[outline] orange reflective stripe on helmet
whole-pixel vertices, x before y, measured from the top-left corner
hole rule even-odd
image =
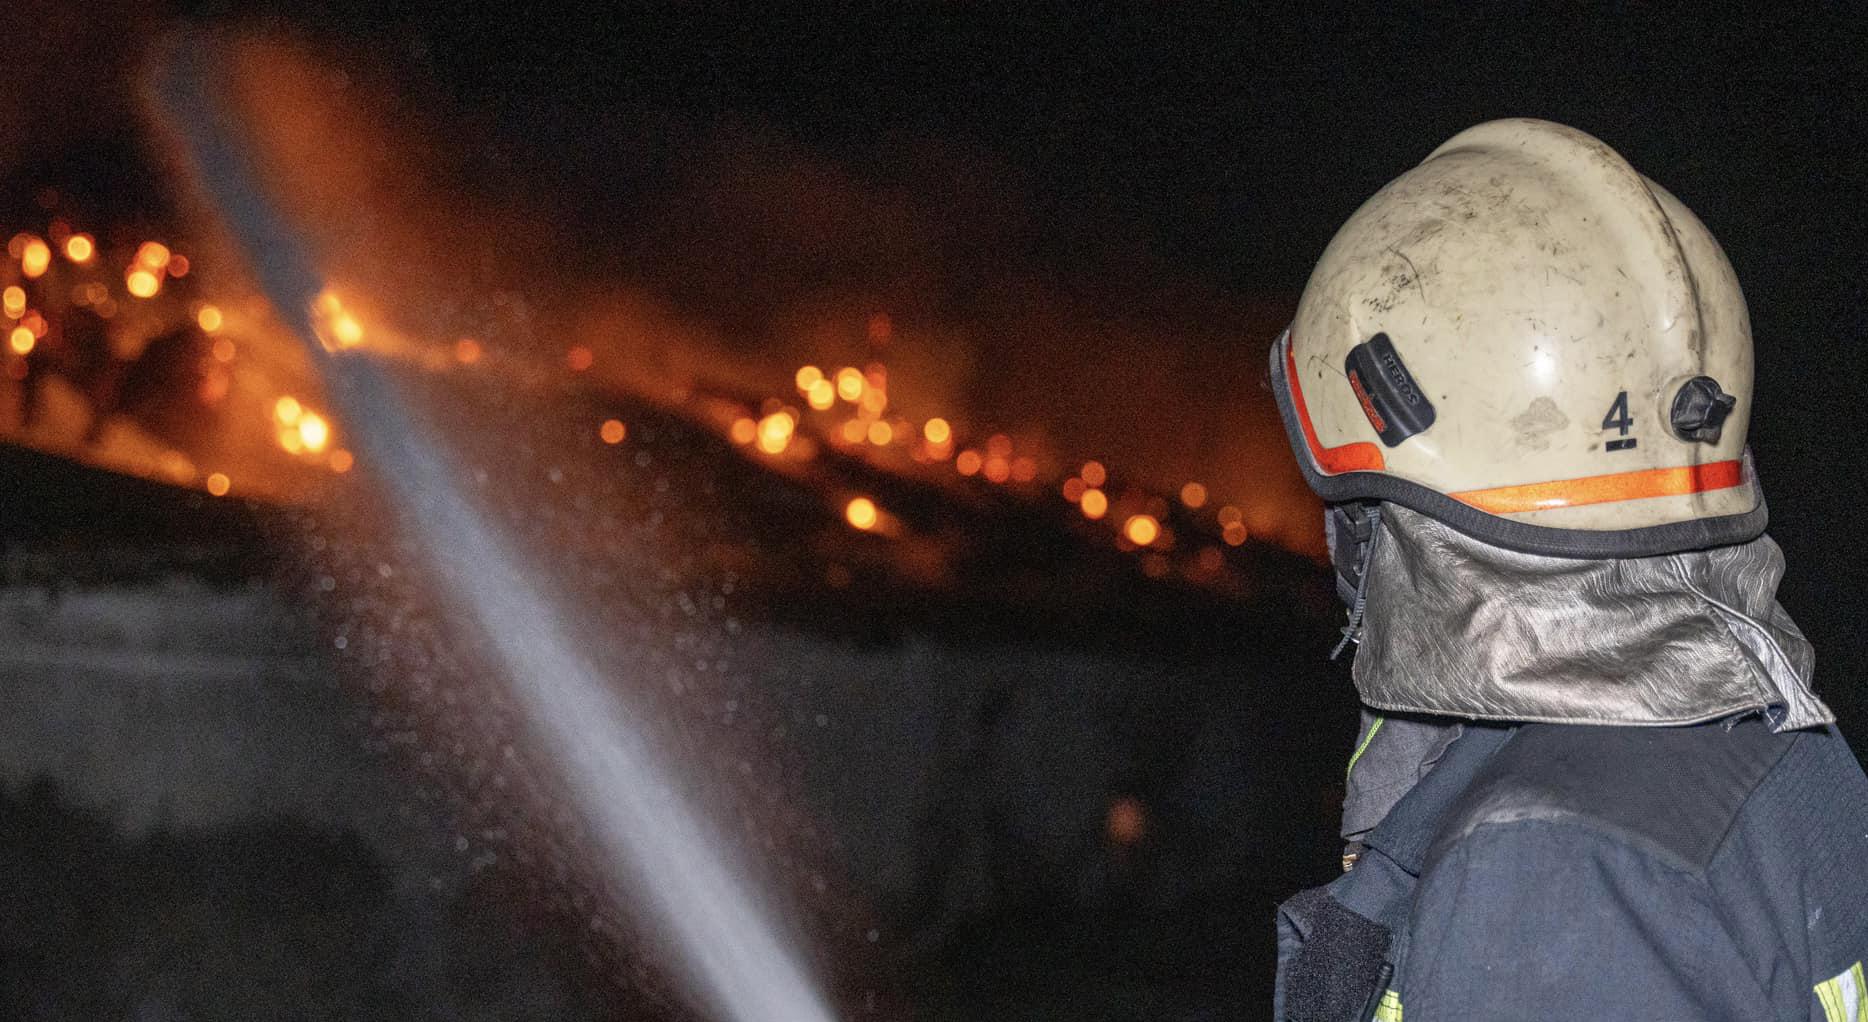
[[[1739,459],[1713,463],[1623,472],[1565,480],[1532,483],[1452,493],[1451,497],[1479,510],[1501,515],[1654,497],[1675,496],[1724,489],[1740,485],[1744,479]]]
[[[1311,456],[1321,470],[1332,475],[1355,471],[1377,471],[1385,469],[1385,460],[1379,448],[1372,442],[1354,442],[1334,447],[1326,448],[1321,445],[1315,433],[1298,378],[1291,344],[1285,345],[1285,374],[1292,406]]]

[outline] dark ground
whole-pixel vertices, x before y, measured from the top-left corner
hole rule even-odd
[[[15,754],[0,775],[0,863],[17,882],[0,893],[14,925],[0,943],[0,1002],[19,1018],[666,1018],[662,983],[639,980],[640,954],[585,929],[578,882],[541,881],[520,850],[479,839],[487,821],[443,729],[408,739],[400,679],[325,655],[334,607],[302,605],[304,514],[200,497],[7,448],[5,471],[36,474],[56,505],[1,506],[14,655],[2,676],[18,709]],[[1146,1019],[1251,1017],[1269,996],[1271,909],[1282,896],[1333,868],[1332,795],[1354,720],[1346,685],[1319,668],[1327,626],[1268,604],[1142,578],[1130,557],[1084,550],[1038,505],[1007,498],[969,521],[992,537],[960,592],[906,592],[858,541],[846,589],[782,567],[735,595],[745,647],[760,654],[734,689],[769,722],[823,714],[834,726],[761,748],[835,836],[807,856],[834,884],[803,918],[848,1017]],[[806,510],[805,485],[743,470],[729,447],[636,412],[636,437],[661,454],[686,451],[734,509],[772,532],[749,540],[770,563],[809,538],[849,531]],[[217,647],[296,667],[260,669],[237,696],[189,694],[190,657]],[[1114,795],[1134,796],[1149,810],[1146,838],[1122,847],[1101,836],[1102,813]],[[1316,584],[1313,565],[1265,550],[1240,563]],[[1015,596],[1063,575],[1075,593],[1051,614]],[[136,713],[108,708],[139,676],[149,692]],[[240,610],[203,613],[231,594]],[[102,647],[125,663],[94,663]]]
[[[0,915],[12,921],[0,939],[0,1008],[14,1019],[317,1019],[544,1019],[596,1017],[598,999],[566,979],[564,960],[574,952],[562,934],[525,928],[474,899],[396,890],[389,863],[352,831],[317,826],[288,815],[251,818],[219,828],[125,837],[110,816],[74,804],[43,776],[23,790],[0,795],[0,865],[9,879],[0,889]]]

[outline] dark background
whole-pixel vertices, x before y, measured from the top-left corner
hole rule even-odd
[[[1133,7],[1088,5],[988,8],[858,5],[775,7],[382,4],[371,2],[101,4],[83,12],[35,0],[11,6],[4,27],[45,54],[13,75],[0,128],[0,169],[17,185],[78,162],[92,181],[128,177],[144,203],[163,194],[148,164],[96,146],[100,135],[135,144],[128,75],[139,46],[175,19],[255,25],[307,35],[451,118],[466,152],[455,185],[523,201],[556,217],[577,263],[652,282],[696,314],[743,328],[777,295],[826,277],[887,279],[886,258],[937,262],[947,291],[985,293],[1016,274],[1110,317],[1150,306],[1222,309],[1213,296],[1293,301],[1330,235],[1363,199],[1457,131],[1487,118],[1537,115],[1593,132],[1690,205],[1727,248],[1750,303],[1759,364],[1752,441],[1790,565],[1785,601],[1817,638],[1825,677],[1846,676],[1868,647],[1853,621],[1852,510],[1863,503],[1859,336],[1868,260],[1860,241],[1868,173],[1858,147],[1868,125],[1862,87],[1868,25],[1845,9],[1795,13],[1772,6],[1613,10],[1571,5]],[[720,168],[696,153],[723,136],[775,140],[774,161],[804,153],[867,188],[960,198],[978,197],[943,177],[963,166],[995,197],[955,216],[977,224],[937,252],[783,255],[761,250],[745,222],[707,223],[692,176]],[[1267,338],[1179,318],[1177,342],[1218,348],[1256,364]],[[736,251],[700,256],[687,234]],[[1005,309],[980,301],[968,310],[987,321]]]
[[[1029,202],[1028,219],[1003,237],[1059,291],[1147,304],[1187,289],[1294,296],[1335,228],[1370,194],[1457,131],[1491,117],[1536,115],[1595,133],[1692,207],[1726,247],[1750,302],[1759,365],[1752,441],[1789,565],[1782,599],[1818,644],[1818,688],[1851,719],[1868,709],[1855,680],[1868,640],[1859,625],[1857,515],[1864,502],[1862,327],[1868,291],[1868,251],[1862,243],[1868,170],[1859,146],[1868,133],[1868,25],[1844,8],[1817,15],[1770,6],[1610,11],[1579,5],[1242,5],[1224,8],[839,6],[832,9],[662,7],[558,10],[531,5],[392,5],[362,1],[263,5],[271,17],[373,53],[471,116],[486,136],[484,186],[521,179],[593,240],[627,225],[681,167],[691,141],[746,122],[796,141],[870,183],[914,182],[917,149],[930,143],[985,155],[985,171],[1010,175]],[[736,307],[735,287],[697,273],[670,285],[728,318]],[[1227,338],[1217,340],[1258,361],[1261,338]],[[620,256],[645,272],[658,253],[652,244]],[[231,12],[227,4],[180,5],[207,18]]]
[[[1257,300],[1294,301],[1316,256],[1357,204],[1457,131],[1493,116],[1545,116],[1597,134],[1694,209],[1726,246],[1750,300],[1759,366],[1752,439],[1789,567],[1781,598],[1818,645],[1817,687],[1855,731],[1868,722],[1857,666],[1868,649],[1859,618],[1862,368],[1855,352],[1868,265],[1862,246],[1865,28],[1847,14],[1789,17],[1773,9],[1605,12],[1583,7],[1210,8],[813,6],[807,10],[306,3],[13,6],[0,20],[9,37],[41,40],[0,93],[0,168],[10,197],[48,180],[84,182],[97,202],[140,209],[166,201],[160,169],[143,159],[128,88],[139,46],[177,18],[282,30],[402,91],[427,119],[454,127],[450,187],[538,211],[561,232],[556,259],[644,283],[729,334],[758,332],[773,296],[843,281],[919,280],[917,260],[938,264],[936,307],[987,326],[1018,304],[1001,292],[1013,276],[1094,316],[1190,321]],[[993,989],[986,1004],[1051,1004],[1065,1017],[1171,1016],[1145,998],[1176,989],[1259,1005],[1274,898],[1328,875],[1332,803],[1352,720],[1345,666],[1321,661],[1333,617],[1285,600],[1297,624],[1222,600],[1131,587],[1124,564],[1059,543],[1052,576],[1080,586],[1096,627],[1051,623],[1006,646],[980,642],[984,584],[968,588],[940,620],[867,622],[858,596],[814,629],[876,628],[882,639],[821,654],[857,679],[896,678],[903,700],[962,681],[985,694],[942,719],[936,745],[960,779],[935,816],[1000,815],[988,844],[1013,883],[983,913],[955,913],[934,890],[900,916],[949,914],[945,952],[908,984]],[[238,905],[234,918],[199,910],[203,945],[301,931],[267,968],[333,976],[381,967],[381,957],[348,935],[368,930],[388,945],[411,928],[384,905],[396,871],[293,821],[243,825],[217,837],[134,841],[36,787],[0,803],[6,849],[61,885],[33,918],[81,901],[84,931],[0,980],[26,991],[59,976],[77,1005],[98,983],[74,968],[132,919],[159,936],[182,904]],[[1143,889],[1102,859],[1090,880],[1005,840],[1085,762],[1140,775],[1117,779],[1184,831],[1164,847],[1249,851],[1209,863],[1153,865],[1204,905],[1138,895],[1140,910],[1109,910],[1107,893]],[[786,249],[791,227],[720,218],[701,203],[743,179],[707,180],[748,153],[835,170],[854,194],[914,197],[913,223],[952,205],[954,232],[915,230],[915,244]],[[273,557],[280,532],[188,495],[139,490],[9,453],[12,477],[42,491],[5,503],[8,532],[109,536],[133,504],[153,535],[171,527],[196,548],[231,535]],[[405,909],[439,934],[432,990],[465,990],[465,971],[512,1000],[549,1005],[548,967],[501,957],[513,928],[465,901]],[[308,711],[297,680],[285,678],[284,733],[313,735],[312,781],[386,806],[382,780],[328,720],[357,709],[335,695]],[[1175,334],[1205,358],[1263,362],[1265,326],[1218,320]],[[231,956],[200,984],[227,1006],[231,985],[269,986],[271,973]],[[208,550],[190,570],[213,587],[274,569]],[[996,516],[1011,549],[1062,531],[1027,508]],[[1100,714],[1074,741],[1118,733],[1126,743],[1056,754],[1057,722]],[[1081,961],[1118,964],[1139,1008],[1084,982]],[[321,633],[278,626],[276,641],[324,675]],[[29,583],[68,573],[56,548],[23,570]],[[1273,558],[1262,572],[1313,581],[1310,564]],[[658,453],[712,448],[667,426]],[[33,682],[75,701],[92,689],[47,676]],[[90,627],[48,614],[47,644]],[[196,723],[205,736],[249,728],[231,716]],[[151,600],[186,618],[199,593]],[[376,1017],[413,1011],[384,992]],[[1086,931],[1103,944],[1086,956],[1069,941]],[[256,776],[284,769],[239,750]],[[144,583],[104,571],[105,592]],[[854,937],[824,953],[857,960]],[[709,157],[722,138],[736,140],[730,160]],[[1082,355],[1057,345],[1059,375]],[[455,835],[425,836],[448,859]],[[745,483],[749,505],[775,484]],[[846,737],[858,765],[871,744]],[[285,586],[282,603],[315,600]]]

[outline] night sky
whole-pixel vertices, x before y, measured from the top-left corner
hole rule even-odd
[[[360,3],[290,5],[289,21],[362,40],[533,148],[536,169],[586,192],[590,211],[626,218],[630,200],[682,155],[681,143],[726,121],[760,121],[872,180],[904,174],[900,157],[927,139],[976,149],[1004,165],[1038,199],[1036,243],[1062,276],[1107,272],[1132,243],[1183,273],[1227,288],[1296,290],[1336,226],[1370,193],[1460,129],[1496,116],[1540,116],[1572,123],[1601,137],[1686,200],[1719,233],[1753,292],[1772,274],[1857,279],[1862,257],[1850,244],[1864,176],[1857,150],[1868,110],[1860,96],[1867,29],[1860,18],[1690,17],[1652,12],[1611,19],[1501,5],[1426,11],[1408,4],[1334,17],[1281,7],[1200,15],[1095,6],[988,11],[848,7],[839,13],[658,10],[554,15],[525,6],[423,11]],[[1772,296],[1756,294],[1760,320],[1774,311]]]

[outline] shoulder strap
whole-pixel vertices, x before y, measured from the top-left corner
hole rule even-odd
[[[1367,846],[1380,851],[1408,873],[1418,877],[1428,853],[1449,812],[1492,757],[1512,738],[1518,728],[1473,723],[1454,741],[1427,775],[1395,806],[1364,842]]]

